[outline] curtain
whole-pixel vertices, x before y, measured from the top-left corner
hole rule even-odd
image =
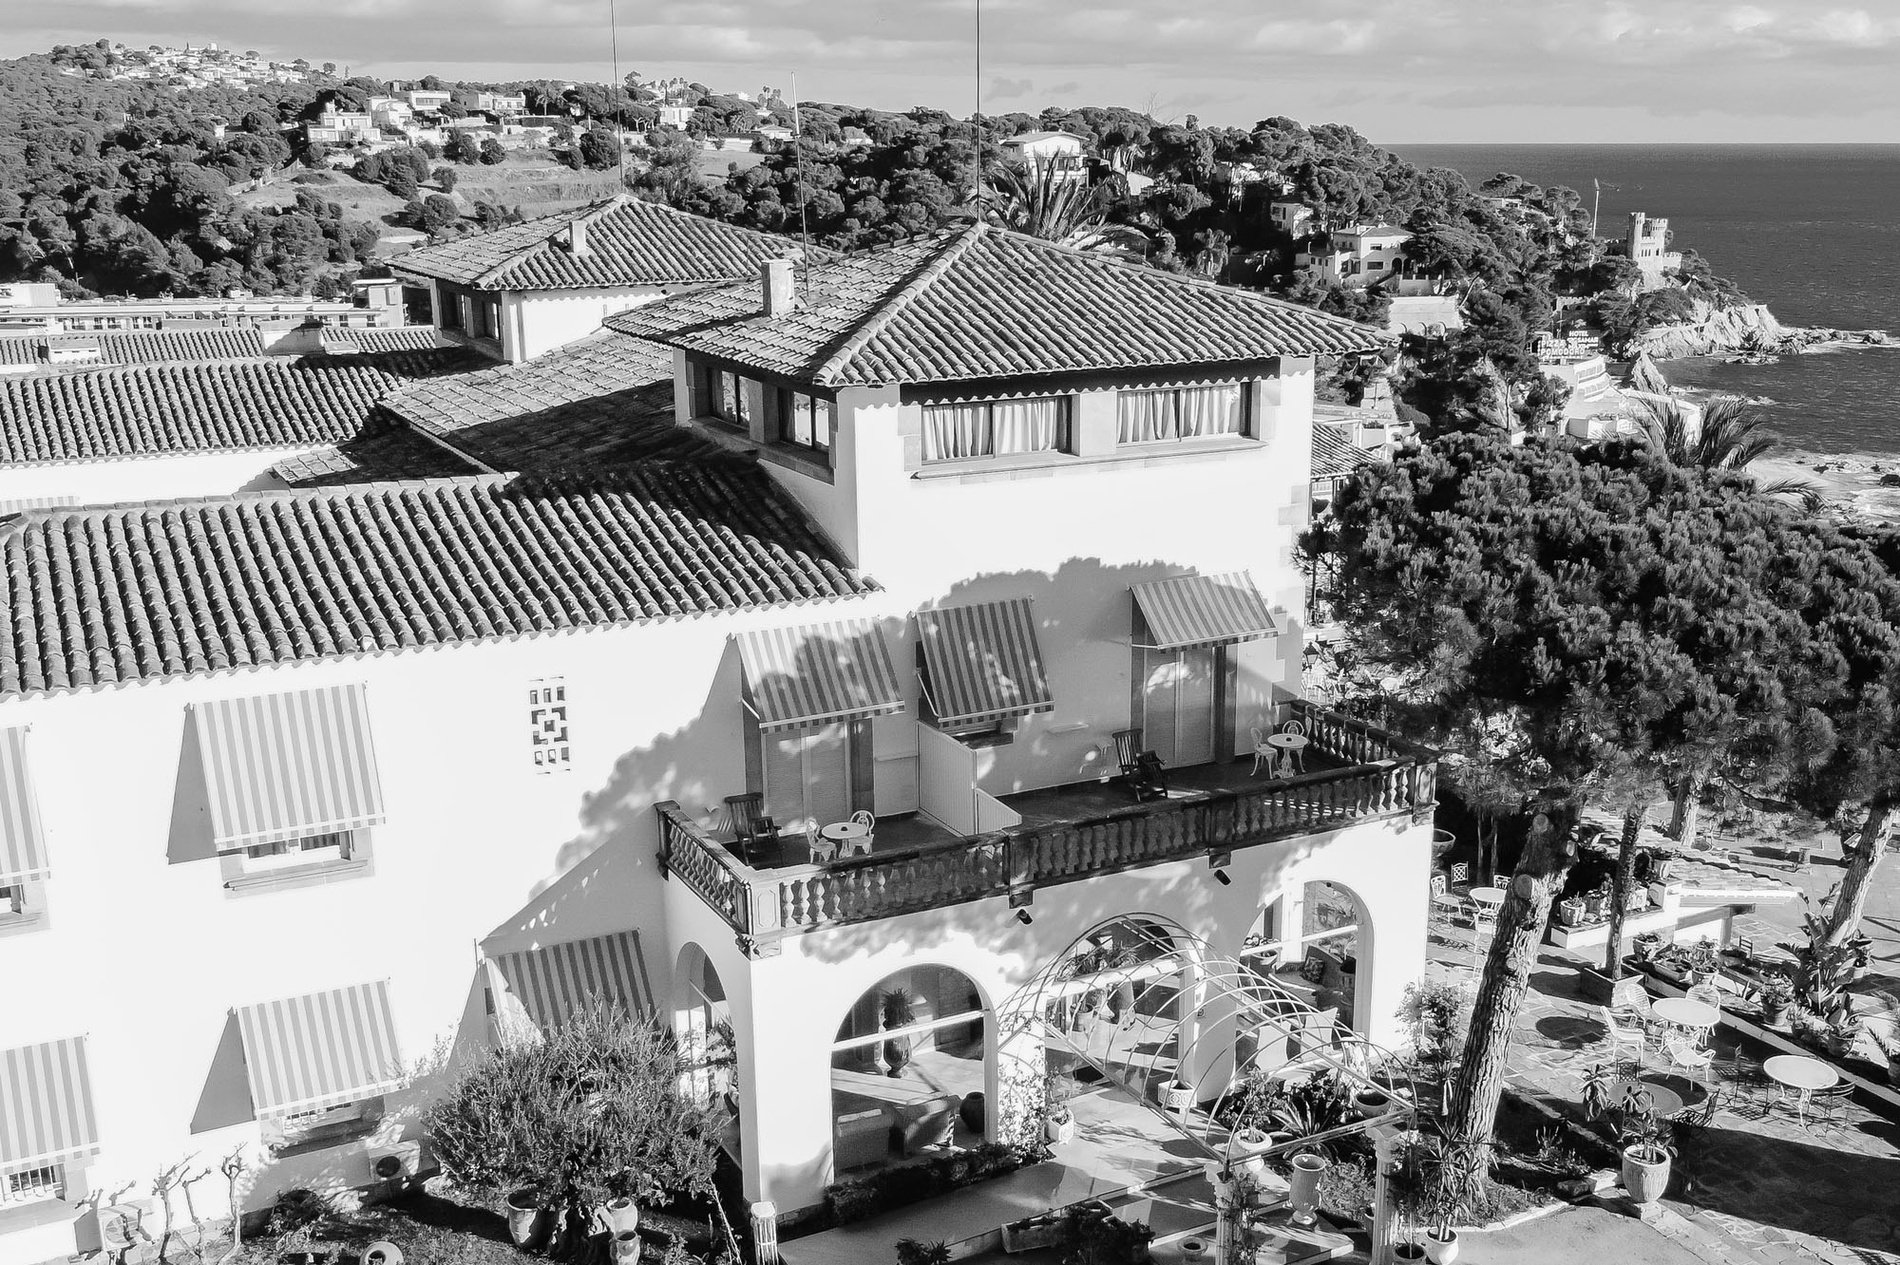
[[[1118,392],[1118,442],[1127,444],[1177,438],[1173,391],[1129,391]]]
[[[992,455],[993,449],[987,404],[959,404],[955,405],[930,405],[924,407],[924,460],[941,461]]]
[[[1239,435],[1242,430],[1242,400],[1240,384],[1230,383],[1211,386],[1181,389],[1178,393],[1180,421],[1180,438],[1216,435]]]
[[[997,454],[1057,451],[1061,444],[1062,401],[1056,397],[999,401],[990,406],[994,450]]]

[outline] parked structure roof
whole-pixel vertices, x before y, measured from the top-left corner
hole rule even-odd
[[[96,347],[99,355],[90,362],[96,365],[121,365],[254,358],[267,354],[260,331],[254,327],[224,326],[207,323],[205,328],[110,331],[92,333],[0,335],[0,365],[17,366],[53,365],[53,350]]]
[[[490,476],[164,503],[26,512],[0,528],[0,695],[96,687],[173,676],[847,597],[874,587],[854,572],[758,465],[731,457],[693,462],[654,462],[589,479],[536,480]]]
[[[428,351],[122,367],[74,373],[26,375],[0,379],[0,463],[46,463],[157,456],[182,452],[312,446],[342,442],[358,434],[379,398],[405,382],[468,365],[481,358],[460,348]]]
[[[754,276],[763,260],[805,256],[801,247],[787,239],[746,229],[635,198],[616,199],[413,250],[390,262],[398,273],[450,282],[484,290],[532,290],[635,285],[703,284]],[[570,239],[577,223],[584,234],[585,248],[576,250]]]
[[[1252,362],[1284,355],[1337,354],[1375,350],[1391,340],[1383,332],[1275,298],[1060,246],[978,224],[813,267],[804,287],[810,301],[774,318],[764,317],[759,283],[721,286],[659,301],[609,317],[607,327],[752,369],[828,387],[973,380],[1030,375]]]
[[[387,398],[384,405],[409,424],[496,472],[602,467],[659,456],[680,456],[717,451],[716,446],[675,424],[672,350],[648,341],[603,330],[566,347],[519,364],[497,366],[411,384]]]

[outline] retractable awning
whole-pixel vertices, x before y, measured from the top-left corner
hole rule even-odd
[[[314,834],[355,829],[381,823],[385,816],[363,685],[343,685],[199,704],[196,729],[206,772],[213,832],[218,849],[224,851]]]
[[[1185,576],[1133,585],[1132,592],[1150,633],[1144,648],[1171,650],[1257,639],[1277,635],[1279,630],[1267,604],[1248,572],[1208,576]]]
[[[65,1162],[96,1154],[99,1149],[84,1038],[73,1037],[46,1043],[0,1050],[0,1174]]]
[[[896,672],[883,636],[871,620],[852,620],[740,633],[737,638],[753,709],[764,732],[816,727],[843,720],[898,713],[904,706]]]
[[[520,1002],[532,1023],[544,1032],[563,1023],[591,1006],[600,1005],[621,1011],[630,1018],[644,1018],[652,1012],[652,1000],[641,961],[637,932],[629,931],[499,955],[492,960],[508,991]]]
[[[1054,709],[1029,599],[1006,599],[983,604],[918,611],[917,618],[928,678],[929,697],[939,725],[960,727]]]
[[[255,1004],[237,1010],[254,1107],[260,1116],[317,1110],[378,1095],[396,1088],[402,1080],[402,1064],[385,980]]]
[[[24,726],[0,730],[0,885],[46,877],[49,873],[37,801],[26,752],[27,730]]]

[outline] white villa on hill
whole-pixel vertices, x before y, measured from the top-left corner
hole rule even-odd
[[[97,1246],[83,1200],[185,1158],[247,1148],[256,1168],[241,1202],[256,1211],[289,1187],[373,1189],[429,1167],[416,1062],[437,1048],[468,1051],[596,1000],[659,1017],[689,1041],[730,1023],[737,1121],[727,1140],[747,1196],[790,1218],[817,1206],[835,1177],[1021,1130],[1047,1056],[1024,1010],[1091,987],[1076,946],[1148,945],[1137,967],[1155,988],[1114,1029],[1143,1038],[1141,1060],[1101,1056],[1125,1093],[1211,1101],[1270,1045],[1215,984],[1238,970],[1295,996],[1310,1033],[1394,1043],[1400,992],[1423,971],[1435,780],[1430,754],[1301,700],[1303,582],[1293,555],[1311,497],[1314,356],[1375,351],[1384,335],[1261,295],[1101,259],[979,225],[816,265],[797,287],[782,242],[694,223],[710,259],[656,274],[608,269],[628,224],[670,224],[675,212],[624,205],[488,237],[488,260],[430,264],[439,304],[497,302],[514,331],[573,282],[593,308],[628,298],[605,332],[531,363],[412,383],[388,407],[425,447],[494,467],[573,433],[620,446],[612,464],[569,451],[564,473],[424,477],[142,504],[24,510],[0,524],[0,975],[8,980],[0,1075],[0,1147],[0,1261],[37,1262]],[[622,385],[636,412],[533,405],[566,364]],[[909,994],[908,1060],[890,1068],[879,996]],[[724,268],[750,278],[662,299],[637,289],[703,285]],[[653,365],[670,366],[670,410],[648,398]],[[538,381],[503,444],[503,401]],[[197,1211],[221,1216],[223,1192],[205,1184]],[[1265,746],[1290,721],[1305,741]]]
[[[403,280],[429,288],[434,324],[444,336],[510,363],[528,360],[593,333],[606,316],[680,291],[754,276],[759,263],[768,258],[803,258],[802,248],[784,239],[732,226],[633,198],[621,198],[414,250],[392,260],[392,268]]]

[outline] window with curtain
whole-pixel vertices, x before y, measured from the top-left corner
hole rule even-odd
[[[924,406],[924,460],[930,463],[1010,454],[1064,451],[1067,445],[1069,400],[1065,397],[1039,397]]]
[[[833,402],[794,391],[779,391],[778,439],[783,442],[827,453],[831,450],[835,424],[835,406]]]
[[[1236,382],[1193,387],[1150,390],[1124,390],[1118,393],[1118,442],[1125,445],[1244,435],[1246,431],[1246,384]]]

